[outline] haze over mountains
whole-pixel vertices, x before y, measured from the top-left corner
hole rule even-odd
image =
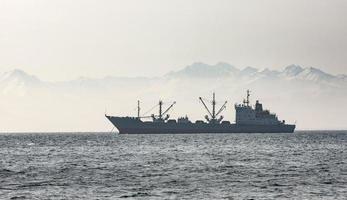
[[[227,99],[229,103],[227,109],[223,114],[227,120],[234,121],[234,103],[242,102],[247,88],[252,91],[251,101],[258,99],[263,103],[265,107],[278,114],[279,118],[293,123],[297,121],[298,129],[347,129],[346,121],[347,101],[347,75],[332,75],[317,68],[292,65],[285,67],[281,70],[258,69],[254,67],[248,67],[240,69],[229,64],[220,62],[214,65],[210,65],[202,63],[194,63],[177,71],[170,72],[161,77],[121,77],[111,76],[99,79],[89,78],[79,78],[75,80],[58,82],[43,81],[39,78],[18,69],[3,73],[0,77],[0,88],[1,102],[0,107],[1,131],[106,131],[111,130],[112,126],[103,116],[105,112],[116,115],[136,115],[136,102],[139,98],[142,103],[142,114],[150,114],[157,111],[145,112],[151,108],[162,98],[165,102],[178,101],[171,114],[174,118],[187,114],[192,120],[202,119],[206,112],[196,97],[202,96],[209,99],[213,91],[215,92],[220,103]]]

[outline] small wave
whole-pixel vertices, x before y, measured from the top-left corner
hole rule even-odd
[[[12,200],[25,199],[26,199],[26,196],[16,196],[9,198]]]
[[[29,182],[19,186],[17,187],[24,188],[38,187],[43,186],[60,186],[54,183],[55,182],[47,181],[40,181],[38,182]],[[64,183],[63,185],[65,185]]]
[[[334,183],[331,181],[324,181],[323,184],[326,184],[329,185]]]
[[[150,196],[150,194],[145,192],[139,192],[132,194],[128,194],[120,196],[120,198],[127,198],[142,197],[146,197]]]
[[[171,194],[179,194],[179,192],[175,191],[165,191],[162,193]]]
[[[0,169],[0,174],[5,174],[12,173],[16,173],[14,171],[7,169]]]
[[[7,169],[0,169],[0,177],[6,176],[4,177],[13,175],[17,174],[21,174],[22,172],[21,171],[19,172],[14,171]]]
[[[284,187],[288,185],[277,183],[273,183],[268,185],[271,185],[269,186],[280,187]]]

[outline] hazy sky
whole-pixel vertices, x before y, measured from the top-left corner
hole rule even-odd
[[[101,77],[106,75],[125,76],[151,76],[160,75],[197,61],[205,62],[211,64],[221,61],[228,62],[239,67],[251,66],[276,69],[293,63],[308,66],[315,66],[332,73],[347,73],[347,0],[341,0],[198,0],[194,1],[184,0],[122,0],[0,0],[0,72],[18,68],[37,75],[46,80],[63,80],[75,78],[79,76]]]

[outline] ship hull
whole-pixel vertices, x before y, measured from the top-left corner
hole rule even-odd
[[[122,117],[106,116],[109,121],[117,128],[120,134],[178,134],[217,133],[293,133],[295,129],[295,125],[286,124],[272,125],[249,125],[227,124],[219,124],[197,123],[164,123],[144,122],[136,118],[126,117]]]

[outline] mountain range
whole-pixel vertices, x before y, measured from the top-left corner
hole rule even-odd
[[[57,85],[85,86],[93,87],[102,86],[108,87],[113,84],[117,85],[123,82],[130,82],[134,81],[137,83],[167,79],[167,80],[174,79],[207,79],[222,78],[247,79],[250,81],[256,81],[260,79],[270,79],[293,80],[297,80],[310,82],[327,84],[327,85],[339,87],[345,86],[347,79],[347,75],[344,74],[334,75],[327,73],[317,68],[309,67],[304,68],[298,65],[290,65],[281,70],[258,69],[253,67],[247,67],[243,69],[239,69],[227,63],[220,62],[214,65],[210,65],[198,62],[185,67],[182,70],[170,72],[161,77],[137,77],[133,78],[125,77],[118,77],[108,76],[101,79],[98,79],[83,77],[73,80],[60,82],[51,82],[41,81],[38,77],[29,74],[19,69],[15,69],[4,73],[0,76],[0,84],[2,88],[17,88],[50,86],[54,85],[59,86]]]
[[[205,114],[203,109],[197,100],[198,95],[208,98],[214,91],[221,102],[225,99],[231,102],[225,114],[229,121],[234,121],[233,103],[242,101],[248,88],[252,91],[251,101],[257,99],[264,101],[265,106],[278,114],[280,118],[293,123],[297,121],[299,129],[346,129],[345,121],[346,117],[343,111],[347,111],[345,103],[347,99],[347,76],[343,74],[337,75],[330,74],[317,68],[294,65],[290,65],[280,70],[260,69],[253,67],[248,67],[241,69],[227,63],[221,62],[213,65],[197,62],[178,70],[170,72],[160,77],[119,77],[109,76],[102,78],[91,78],[83,77],[73,80],[56,82],[44,81],[19,69],[3,73],[0,77],[0,96],[2,100],[0,107],[0,118],[3,122],[0,131],[104,131],[111,128],[107,121],[102,117],[105,111],[117,115],[132,115],[136,113],[134,109],[138,98],[142,101],[144,111],[152,106],[160,98],[169,101],[176,100],[178,103],[172,114],[173,118],[186,114],[195,119],[200,119]]]
[[[298,65],[290,65],[281,70],[258,69],[253,67],[247,67],[243,69],[239,69],[227,63],[220,62],[215,65],[210,65],[202,63],[194,63],[190,65],[179,71],[167,73],[167,77],[176,77],[197,78],[218,78],[225,77],[242,78],[246,78],[250,79],[254,81],[258,79],[265,79],[274,78],[278,79],[291,80],[300,80],[324,83],[329,84],[336,84],[337,88],[341,84],[345,84],[346,79],[346,75],[333,75],[325,72],[317,68],[309,67],[305,68]]]

